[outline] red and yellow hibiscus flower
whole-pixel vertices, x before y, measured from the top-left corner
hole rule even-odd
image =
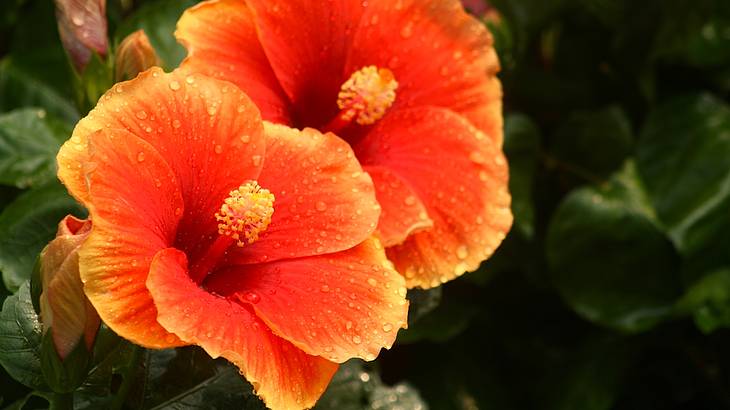
[[[308,128],[302,131],[262,122],[259,110],[235,85],[201,75],[167,74],[154,67],[135,79],[114,86],[87,117],[82,119],[58,155],[59,176],[73,196],[87,207],[94,226],[79,252],[80,273],[86,294],[105,323],[122,336],[146,347],[163,348],[196,343],[214,357],[222,356],[236,364],[270,408],[310,408],[325,389],[338,364],[354,356],[372,361],[383,347],[391,347],[398,329],[405,326],[407,310],[405,280],[394,270],[378,241],[370,238],[378,220],[379,210],[370,176],[362,170],[349,146],[337,137]]]
[[[481,23],[466,13],[458,0],[350,0],[332,1],[290,0],[209,0],[186,11],[178,23],[176,35],[190,53],[181,68],[232,81],[254,100],[266,120],[296,127],[311,127],[335,133],[349,143],[376,186],[378,200],[383,209],[377,231],[398,271],[405,276],[408,287],[433,287],[478,267],[499,245],[512,224],[507,165],[502,152],[501,84],[496,76],[499,66],[490,35]]]

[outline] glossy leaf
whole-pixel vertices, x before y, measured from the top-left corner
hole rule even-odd
[[[550,224],[546,247],[554,284],[563,297],[579,315],[594,322],[628,332],[642,331],[669,317],[672,311],[672,306],[679,293],[678,257],[669,241],[660,230],[632,163],[628,164],[604,186],[581,188],[571,193],[558,208]]]
[[[27,108],[0,115],[0,184],[13,185],[20,188],[25,188],[38,185],[54,179],[56,170],[55,156],[61,144],[67,139],[71,132],[70,128],[50,118],[45,110]]]
[[[67,194],[65,189],[59,183],[55,182],[28,191],[19,196],[15,201],[6,207],[0,215],[0,268],[5,286],[12,291],[17,290],[22,283],[30,278],[35,261],[42,247],[54,237],[58,222],[66,215],[71,213],[77,216],[83,216],[83,212],[78,204]]]
[[[32,305],[28,283],[26,282],[15,295],[11,296],[5,300],[0,317],[0,363],[13,378],[31,388],[43,389],[45,385],[41,370],[41,349],[42,327]]]
[[[679,251],[684,255],[690,256],[716,244],[727,243],[727,231],[730,227],[730,168],[730,106],[709,94],[701,94],[674,99],[653,110],[643,129],[637,151],[637,169],[646,183],[646,187],[659,217]],[[725,252],[730,250],[726,245]]]

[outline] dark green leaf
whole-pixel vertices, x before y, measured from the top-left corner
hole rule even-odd
[[[149,350],[145,352],[144,370],[136,376],[135,385],[142,388],[137,391],[139,398],[134,407],[142,409],[171,410],[217,408],[243,408],[249,410],[263,410],[265,407],[253,392],[251,387],[243,378],[234,366],[224,361],[211,359],[203,350],[196,347],[164,350]]]
[[[625,113],[618,106],[613,106],[595,111],[574,111],[559,128],[553,136],[550,150],[557,160],[589,172],[599,178],[604,178],[620,167],[631,151],[633,141],[630,122]]]
[[[173,35],[178,20],[183,11],[198,2],[194,0],[155,0],[144,4],[126,21],[118,28],[115,38],[119,44],[127,35],[139,29],[143,29],[163,62],[163,66],[167,71],[176,67],[186,55],[186,51],[176,40]]]
[[[38,254],[47,243],[54,237],[58,222],[69,213],[79,216],[84,216],[83,212],[79,205],[67,194],[65,188],[55,181],[54,183],[26,191],[0,213],[0,268],[5,286],[12,291],[16,290],[22,283],[30,278],[34,264]]]
[[[526,116],[519,114],[513,114],[505,117],[505,133],[504,150],[509,162],[510,175],[509,186],[512,197],[512,209],[515,219],[515,227],[527,238],[531,238],[534,233],[534,221],[533,186],[539,153],[540,141],[539,131],[534,123]]]
[[[659,218],[666,227],[679,252],[687,256],[703,251],[706,247],[724,243],[726,253],[730,252],[730,246],[727,241],[727,232],[730,227],[730,167],[730,106],[708,94],[674,99],[653,111],[646,122],[637,150],[637,167],[655,207]]]
[[[628,163],[606,186],[577,189],[566,198],[556,212],[550,225],[546,246],[554,283],[560,293],[576,312],[587,319],[600,324],[631,332],[642,331],[665,319],[671,314],[673,304],[679,293],[678,258],[671,244],[658,228],[654,216],[632,163]]]
[[[26,281],[15,295],[11,296],[5,300],[0,317],[0,362],[9,374],[22,383],[31,388],[42,389],[45,385],[41,370],[40,350],[42,333],[42,326],[36,313],[33,308],[30,296],[29,286]]]
[[[56,168],[55,157],[61,144],[70,136],[71,131],[69,127],[48,118],[45,110],[27,108],[0,115],[0,184],[13,185],[20,188],[25,188],[45,183],[55,178]]]
[[[416,390],[408,384],[401,383],[391,387],[384,384],[376,372],[366,370],[360,360],[351,360],[341,365],[322,397],[313,409],[320,410],[357,410],[370,409],[377,410],[396,409],[425,410],[427,407]]]
[[[710,333],[719,328],[726,327],[730,327],[730,269],[723,269],[704,276],[689,288],[677,305],[679,310],[693,314],[695,322],[699,329],[706,333]]]
[[[63,119],[71,125],[79,120],[79,114],[71,98],[67,98],[54,89],[17,66],[12,57],[7,57],[0,61],[0,112],[4,112],[19,108],[31,106],[38,106],[43,108],[51,114]]]

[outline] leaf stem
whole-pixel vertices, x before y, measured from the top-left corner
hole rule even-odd
[[[50,404],[49,410],[73,410],[74,407],[73,402],[73,391],[68,393],[54,393],[51,399]]]
[[[139,361],[142,355],[141,354],[143,349],[139,346],[133,344],[132,349],[132,354],[128,365],[122,374],[123,379],[119,389],[116,395],[116,397],[111,406],[111,410],[118,410],[122,408],[128,394],[133,384],[134,378],[134,373],[137,367]]]

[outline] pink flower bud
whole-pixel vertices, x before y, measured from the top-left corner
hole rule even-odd
[[[79,274],[78,249],[91,231],[91,221],[78,219],[69,214],[59,224],[57,235],[42,251],[40,257],[40,275],[43,289],[40,298],[41,319],[45,331],[51,331],[55,348],[62,360],[68,356],[83,338],[88,349],[90,350],[100,324],[100,318],[84,294],[83,287]]]
[[[62,43],[77,71],[82,72],[90,60],[92,51],[102,56],[106,56],[108,51],[106,8],[106,0],[55,0],[57,22]]]

